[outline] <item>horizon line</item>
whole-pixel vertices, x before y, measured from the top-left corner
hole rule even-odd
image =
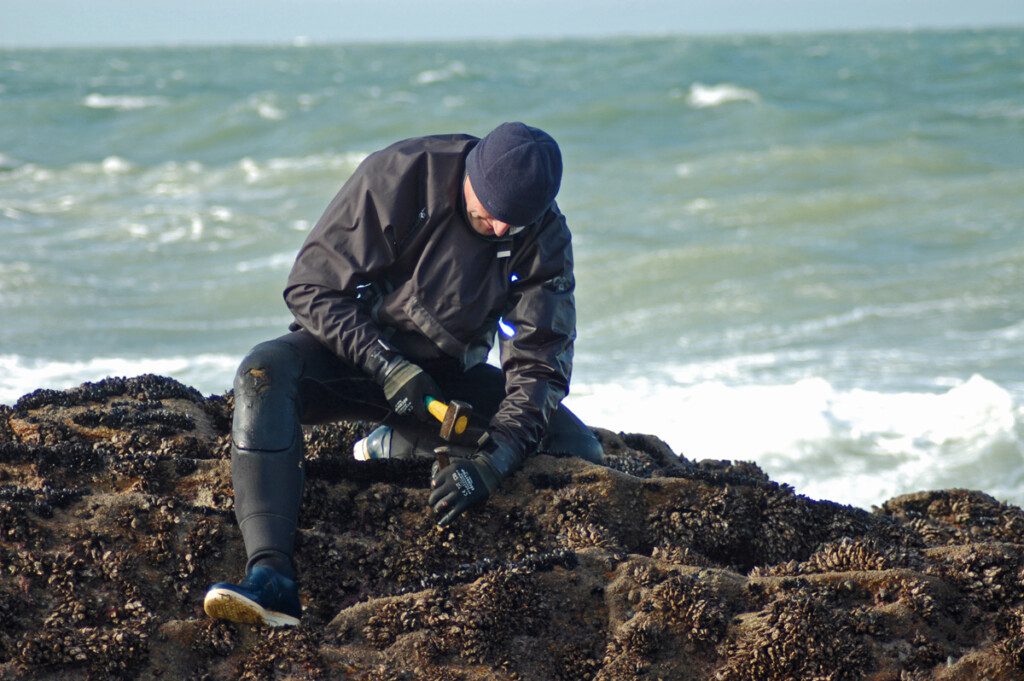
[[[320,40],[298,35],[288,39],[272,40],[195,40],[139,42],[24,44],[0,45],[0,51],[123,49],[151,49],[243,47],[282,47],[305,48],[351,46],[435,45],[440,44],[471,45],[485,43],[489,45],[525,42],[586,42],[618,39],[629,40],[661,40],[677,38],[747,38],[777,36],[847,35],[869,33],[936,33],[1014,31],[1024,30],[1024,23],[1018,24],[967,24],[892,26],[867,26],[838,28],[761,30],[757,29],[734,31],[711,29],[703,31],[681,32],[674,31],[650,32],[569,33],[560,35],[481,36],[470,39],[438,37],[398,38],[333,38]]]

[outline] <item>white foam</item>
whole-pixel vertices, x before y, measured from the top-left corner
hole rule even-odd
[[[244,157],[238,162],[238,166],[244,174],[246,182],[252,184],[268,178],[279,177],[294,173],[307,172],[336,171],[346,171],[351,172],[369,155],[364,152],[349,152],[341,154],[317,154],[301,157],[283,157],[273,158],[263,161],[257,161],[249,157]]]
[[[363,152],[349,152],[341,154],[316,154],[300,157],[278,157],[267,160],[265,164],[267,170],[275,172],[286,172],[298,170],[307,170],[311,169],[318,170],[326,169],[330,170],[347,169],[353,169],[369,155]]]
[[[250,97],[248,101],[249,106],[262,118],[266,120],[279,121],[286,118],[286,114],[277,104],[276,96],[270,93],[261,93]]]
[[[113,96],[91,93],[82,100],[82,104],[88,108],[101,109],[110,109],[124,111],[130,111],[154,107],[163,106],[167,104],[166,98],[155,96],[133,96],[127,95]]]
[[[759,463],[775,479],[793,484],[800,493],[866,507],[896,495],[916,490],[961,487],[980,489],[1005,500],[1024,501],[1019,485],[1024,476],[1024,409],[1006,389],[978,375],[939,393],[887,393],[869,390],[839,391],[823,378],[809,378],[785,385],[731,385],[719,380],[688,384],[661,384],[639,379],[617,384],[576,385],[567,404],[588,423],[626,432],[644,432],[659,435],[676,451],[692,459],[747,459]],[[693,373],[683,368],[673,373],[683,376]]]
[[[683,178],[687,178],[692,177],[694,172],[693,165],[689,163],[682,163],[675,166],[674,170],[677,177]]]
[[[234,212],[229,208],[225,206],[211,206],[209,210],[210,216],[215,220],[219,222],[230,222],[234,216]]]
[[[38,388],[63,389],[76,386],[86,381],[96,381],[108,376],[132,376],[148,373],[170,376],[205,392],[220,393],[230,388],[232,377],[241,357],[217,354],[200,354],[186,357],[137,358],[100,357],[82,361],[65,361],[42,359],[28,359],[14,355],[0,355],[0,403],[13,404],[18,398]]]
[[[262,178],[263,174],[258,164],[252,159],[248,157],[244,157],[239,162],[239,166],[245,174],[247,182],[251,184],[257,182]]]
[[[117,156],[111,156],[104,159],[101,164],[102,171],[108,175],[117,175],[124,174],[130,171],[133,166],[129,161]]]
[[[128,233],[131,237],[138,238],[146,238],[151,234],[151,230],[149,226],[145,224],[136,222],[128,222],[121,225]]]
[[[454,61],[440,69],[426,70],[419,73],[415,78],[415,83],[423,85],[446,81],[458,76],[462,76],[466,74],[466,68],[464,63],[460,61]]]
[[[684,209],[690,213],[694,213],[705,212],[714,208],[716,205],[714,201],[706,198],[697,198],[685,204]]]
[[[295,254],[292,250],[287,252],[276,254],[269,256],[240,262],[236,264],[235,269],[239,272],[248,272],[256,270],[269,270],[286,271],[291,267],[295,259]]]
[[[157,237],[157,242],[161,244],[176,244],[177,242],[184,241],[188,236],[188,230],[184,227],[174,227],[174,228],[162,230]]]
[[[731,84],[720,84],[708,86],[695,81],[691,86],[687,98],[687,103],[693,108],[705,108],[714,107],[733,102],[746,101],[755,103],[760,102],[760,96],[753,90],[741,88]]]
[[[286,116],[285,112],[272,104],[265,102],[257,103],[256,109],[259,116],[264,119],[276,121],[283,120]]]

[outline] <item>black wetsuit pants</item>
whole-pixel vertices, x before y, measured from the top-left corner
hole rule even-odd
[[[438,443],[438,423],[422,423],[411,417],[395,417],[380,387],[363,372],[344,362],[307,332],[300,330],[258,345],[243,359],[234,381],[235,408],[233,425],[232,468],[236,518],[243,536],[249,567],[264,562],[293,577],[291,558],[304,481],[302,424],[315,424],[347,419],[386,422],[394,428],[396,441],[419,444],[428,452]],[[444,398],[464,400],[473,406],[473,427],[483,430],[505,396],[503,371],[490,365],[479,365],[465,372],[454,360],[419,363],[444,391]],[[555,454],[580,456],[592,461],[601,461],[602,447],[590,430],[562,405],[552,415],[540,451]]]

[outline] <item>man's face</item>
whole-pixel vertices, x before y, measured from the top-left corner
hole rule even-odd
[[[478,199],[473,189],[468,174],[464,180],[464,195],[467,212],[472,228],[483,236],[494,237],[502,237],[510,230],[510,224],[503,222],[492,216]]]

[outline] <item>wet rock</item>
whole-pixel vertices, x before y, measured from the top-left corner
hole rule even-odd
[[[240,577],[246,559],[233,513],[229,462],[233,394],[207,397],[171,379],[151,375],[101,380],[66,391],[41,390],[0,409],[0,678],[187,679],[754,679],[995,680],[1024,678],[1024,512],[979,492],[954,489],[895,497],[873,512],[811,499],[770,480],[755,464],[722,460],[688,461],[655,436],[595,430],[607,453],[604,466],[569,458],[535,456],[494,497],[444,530],[435,526],[427,505],[430,461],[354,461],[351,445],[374,425],[352,422],[304,428],[306,484],[295,547],[304,607],[303,627],[281,631],[209,621],[200,604],[208,583]]]

